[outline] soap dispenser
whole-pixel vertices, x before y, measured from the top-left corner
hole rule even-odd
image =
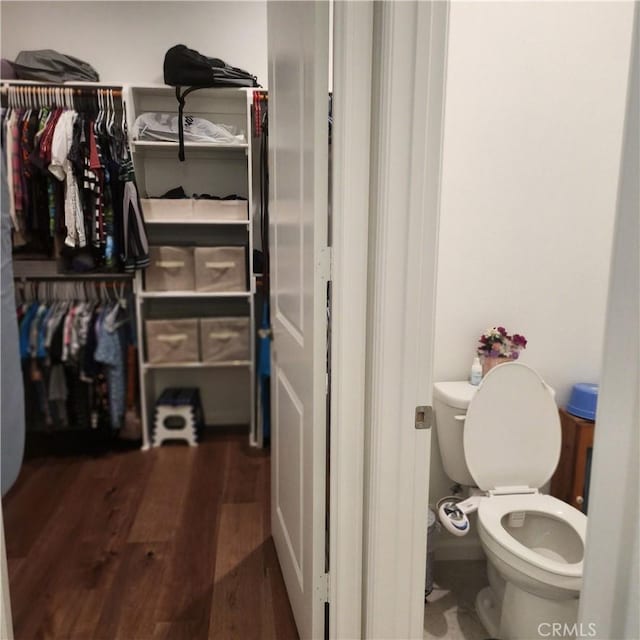
[[[470,384],[475,386],[479,385],[482,379],[482,367],[478,356],[476,356],[473,361],[471,368],[470,375]]]

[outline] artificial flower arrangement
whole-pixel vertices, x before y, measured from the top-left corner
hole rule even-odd
[[[503,326],[490,328],[480,337],[477,351],[477,355],[492,358],[506,358],[514,360],[518,359],[521,351],[526,348],[527,341],[524,336],[517,334],[509,335]]]

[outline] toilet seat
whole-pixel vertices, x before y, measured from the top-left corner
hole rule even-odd
[[[535,370],[521,363],[512,363],[496,367],[487,374],[470,403],[465,420],[463,443],[465,459],[472,477],[480,489],[486,491],[502,487],[523,487],[540,488],[551,478],[558,464],[561,446],[561,428],[558,410],[552,392]]]
[[[566,503],[551,496],[537,494],[524,494],[493,496],[482,499],[479,506],[478,515],[480,525],[491,538],[503,549],[528,564],[555,575],[568,578],[582,578],[583,560],[575,563],[564,563],[553,560],[525,546],[515,539],[502,525],[502,517],[513,512],[534,512],[556,518],[572,528],[579,536],[583,546],[583,557],[587,518],[584,514]]]

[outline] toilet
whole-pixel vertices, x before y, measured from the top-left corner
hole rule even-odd
[[[577,622],[578,604],[582,581],[586,515],[554,497],[542,494],[538,491],[552,476],[558,463],[561,445],[561,427],[553,393],[534,369],[520,363],[498,365],[486,375],[479,387],[473,387],[465,382],[447,382],[434,384],[434,405],[439,442],[445,471],[451,479],[461,484],[474,487],[471,498],[462,504],[468,513],[477,509],[479,537],[488,562],[489,586],[480,591],[476,599],[477,614],[491,636],[505,640],[542,638],[554,622],[568,629]]]

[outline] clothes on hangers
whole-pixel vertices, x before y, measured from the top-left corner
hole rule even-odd
[[[66,231],[65,245],[72,247],[86,247],[86,239],[83,209],[80,198],[80,194],[76,177],[70,157],[74,133],[74,128],[78,115],[75,111],[67,111],[61,114],[56,125],[51,144],[51,161],[49,165],[49,172],[61,182],[65,182],[64,216]]]
[[[45,302],[35,301],[18,305],[17,314],[19,325],[20,348],[27,401],[27,425],[43,425],[47,428],[102,428],[118,431],[123,423],[126,406],[127,376],[136,374],[127,370],[127,351],[132,341],[127,305],[120,300],[114,302],[75,302],[63,301]]]
[[[14,251],[52,256],[55,236],[59,234],[64,238],[63,256],[71,270],[82,272],[96,270],[120,271],[144,268],[148,262],[148,242],[127,140],[123,104],[114,100],[113,91],[102,89],[71,90],[64,87],[56,97],[54,88],[33,98],[32,88],[9,87],[6,101],[10,106],[2,112],[2,136],[7,162]],[[39,106],[28,106],[31,99]],[[52,104],[45,104],[48,97]]]

